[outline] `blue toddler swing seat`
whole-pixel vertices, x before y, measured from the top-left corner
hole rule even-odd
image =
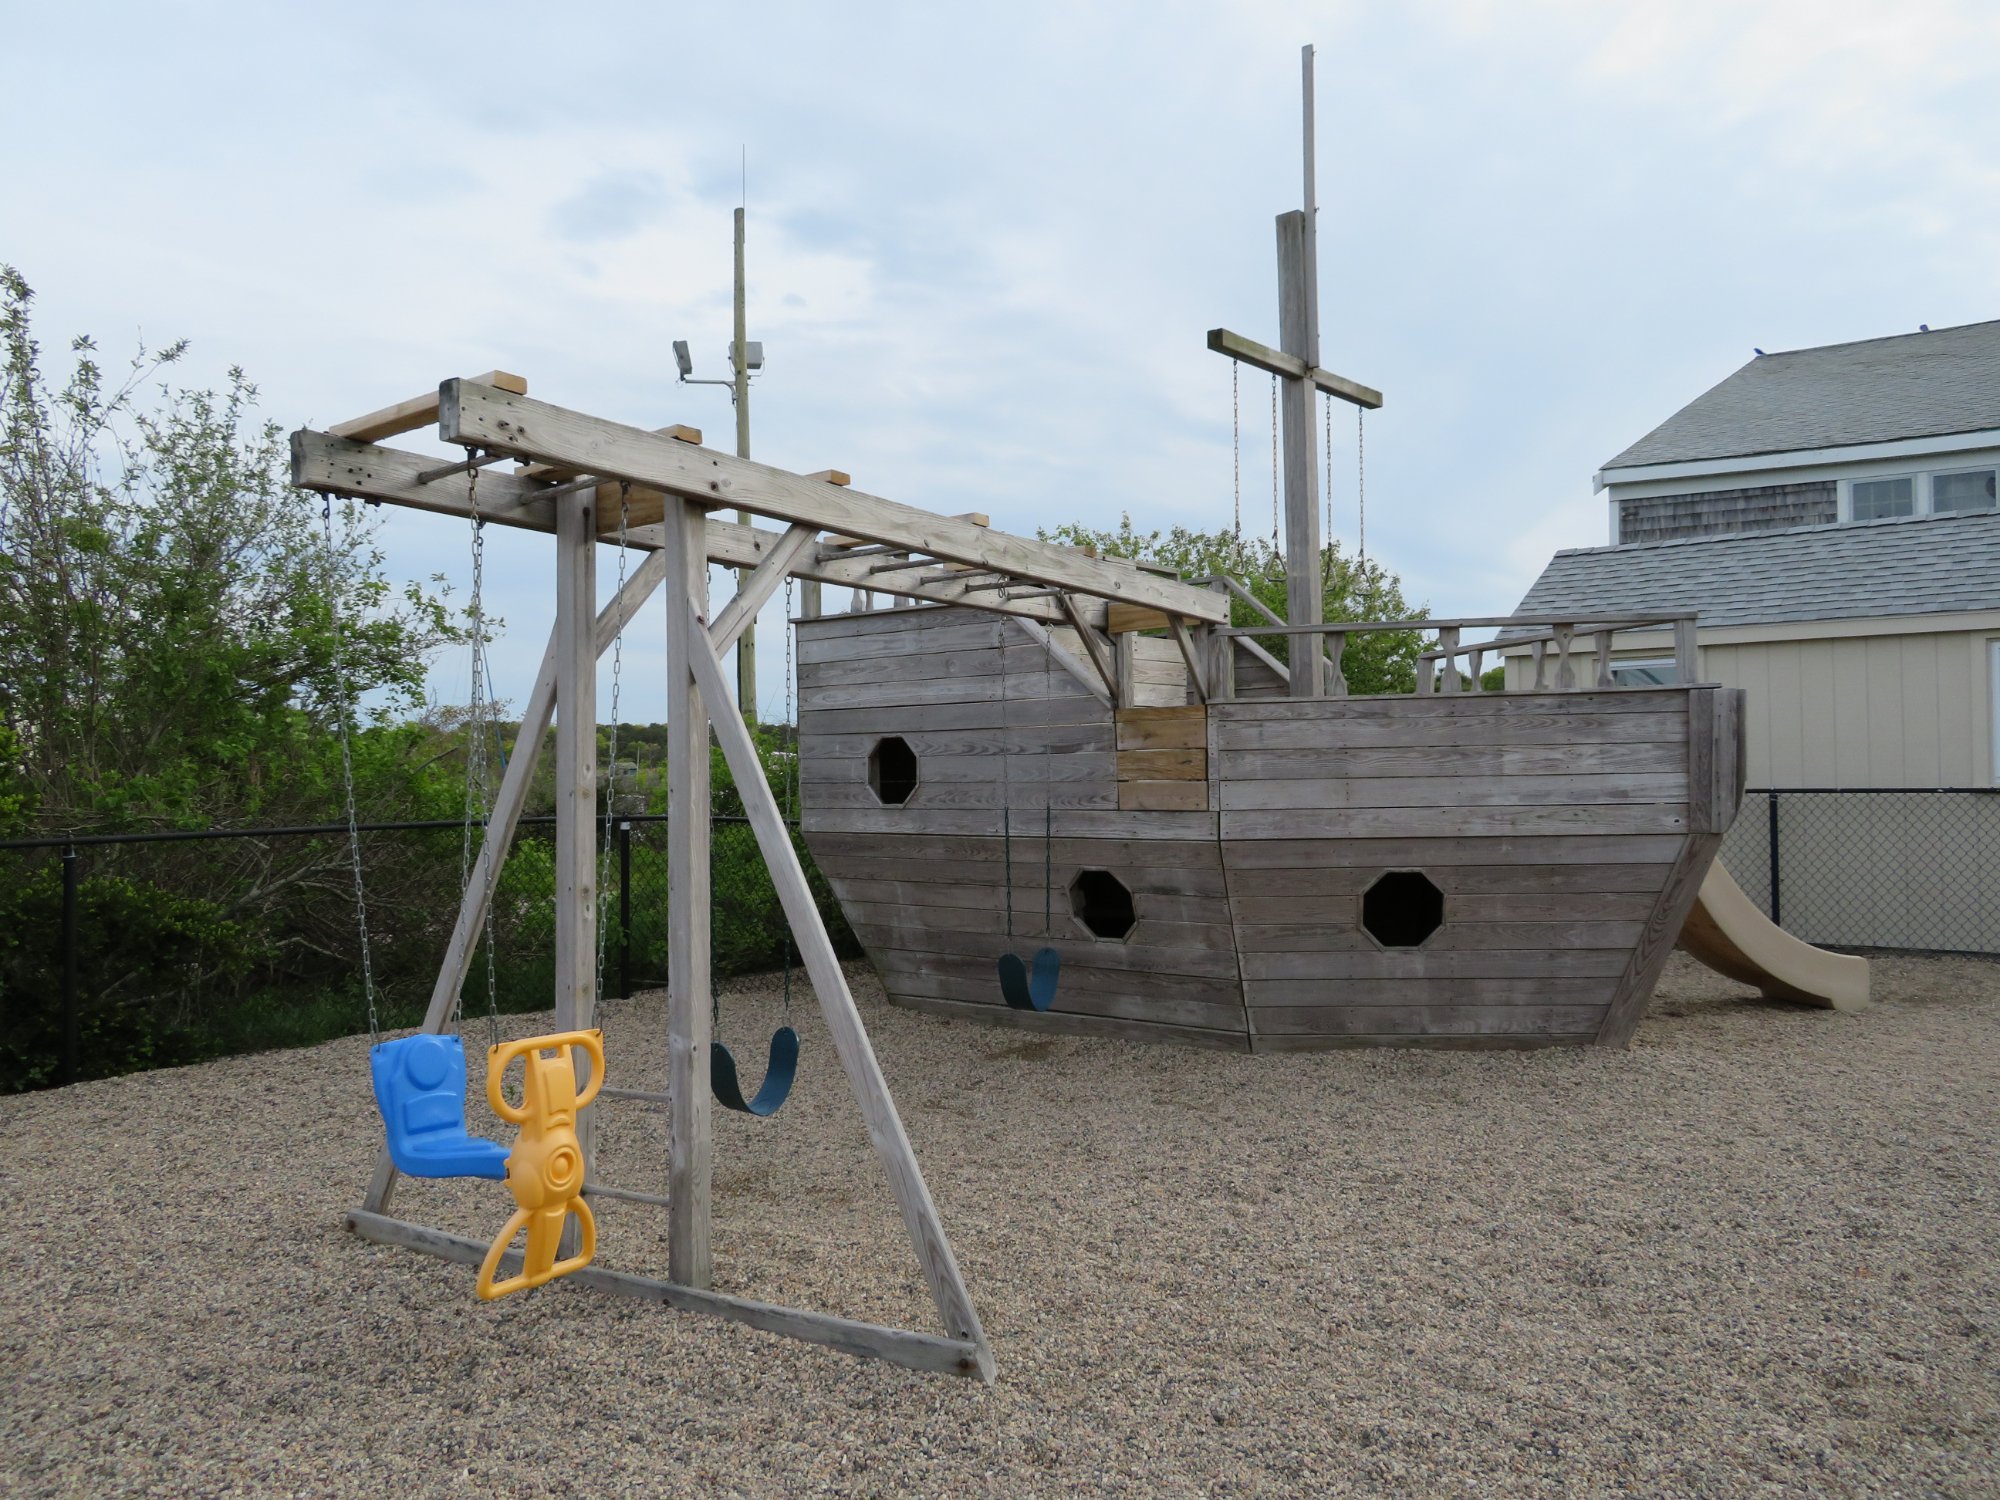
[[[421,1033],[376,1044],[371,1050],[371,1071],[376,1101],[385,1126],[391,1159],[399,1172],[414,1178],[472,1177],[505,1181],[509,1146],[469,1134],[465,1119],[465,1095],[468,1073],[462,1039],[456,1035]]]

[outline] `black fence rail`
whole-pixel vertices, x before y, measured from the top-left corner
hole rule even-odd
[[[1853,788],[1752,790],[1723,844],[1720,857],[1739,884],[1775,921],[1806,941],[1833,947],[2000,955],[2000,789]]]
[[[0,1093],[268,1048],[306,1044],[366,1029],[366,1013],[346,825],[92,835],[0,842]],[[459,905],[466,833],[457,821],[364,823],[361,838],[378,1009],[384,1027],[414,1026],[422,1018]],[[554,819],[523,818],[495,889],[491,962],[482,942],[460,997],[467,1013],[546,1008],[554,979]],[[666,817],[637,814],[598,824],[603,991],[615,997],[664,981],[668,948]],[[711,943],[718,976],[777,968],[790,958],[790,936],[766,865],[746,818],[713,817]],[[843,917],[794,828],[792,838],[837,945],[855,951]]]

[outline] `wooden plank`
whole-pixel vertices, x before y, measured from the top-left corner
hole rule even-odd
[[[1382,979],[1394,978],[1421,979],[1439,983],[1438,1000],[1449,998],[1443,991],[1457,980],[1489,978],[1603,978],[1608,984],[1627,968],[1629,949],[1523,952],[1501,951],[1487,953],[1422,949],[1321,953],[1259,952],[1245,948],[1240,954],[1241,971],[1246,984],[1253,980]]]
[[[441,430],[447,442],[470,442],[540,460],[567,463],[658,488],[713,507],[726,506],[891,545],[1118,602],[1146,604],[1197,620],[1226,619],[1226,606],[1207,590],[1090,557],[1060,546],[1017,537],[765,465],[674,442],[631,427],[595,418],[475,382],[449,381],[442,388]]]
[[[1122,714],[1136,707],[1138,702],[1137,657],[1137,635],[1131,631],[1113,635],[1117,689],[1115,705],[1118,712]]]
[[[1291,1036],[1523,1036],[1556,1035],[1587,1038],[1602,1021],[1604,1005],[1454,1004],[1441,1001],[1433,1004],[1311,1007],[1252,1008],[1251,1019],[1258,1036],[1286,1035]]]
[[[1282,463],[1285,502],[1286,610],[1288,625],[1297,628],[1320,624],[1324,612],[1314,394],[1303,378],[1282,381]],[[1309,235],[1304,211],[1295,210],[1276,217],[1280,347],[1310,371],[1317,331],[1310,321],[1310,290],[1316,271],[1306,268],[1305,248]],[[1322,636],[1307,634],[1297,638],[1289,666],[1288,692],[1295,699],[1318,699],[1324,692]]]
[[[1463,838],[1445,837],[1412,838],[1404,835],[1339,842],[1301,838],[1226,842],[1223,847],[1223,859],[1232,872],[1241,869],[1360,865],[1382,868],[1445,865],[1513,865],[1623,863],[1654,863],[1664,871],[1679,856],[1680,836],[1676,835],[1542,835]]]
[[[1107,694],[1114,702],[1118,696],[1118,681],[1115,664],[1111,650],[1069,595],[1063,594],[1058,602],[1091,663],[1104,685]]]
[[[815,544],[816,534],[810,527],[792,526],[753,570],[740,576],[736,594],[718,615],[709,632],[710,642],[717,651],[728,650],[754,622],[756,615],[791,571],[796,560]]]
[[[1627,1047],[1655,989],[1666,961],[1699,894],[1700,886],[1721,844],[1720,834],[1694,833],[1688,839],[1647,920],[1643,936],[1630,955],[1595,1041],[1607,1047]]]
[[[1122,811],[1145,812],[1200,811],[1208,808],[1208,788],[1205,780],[1121,780],[1116,785],[1117,808]]]
[[[669,814],[668,1081],[669,1105],[669,1275],[674,1282],[703,1289],[712,1281],[711,1212],[713,1129],[709,1087],[712,979],[710,959],[711,863],[709,716],[705,704],[713,697],[717,720],[741,724],[719,684],[705,693],[694,666],[709,653],[705,621],[707,569],[699,550],[704,513],[694,504],[683,504],[667,517],[667,647]]]
[[[1143,983],[1127,975],[1121,992],[1100,994],[1064,984],[1056,1003],[1063,1014],[1102,1017],[1184,1027],[1240,1032],[1246,1029],[1245,1011],[1239,993],[1219,1002],[1206,1003],[1167,999],[1149,991]],[[950,976],[929,968],[900,974],[885,983],[885,992],[901,1003],[919,997],[997,1006],[1003,1004],[992,964],[985,964],[983,973]]]
[[[937,782],[924,779],[920,761],[918,786],[905,803],[886,806],[865,781],[847,783],[801,782],[803,804],[812,814],[846,809],[871,810],[899,813],[905,822],[915,826],[936,810],[998,809],[1004,807],[1040,813],[1045,805],[1057,809],[1110,809],[1118,806],[1118,783],[1108,774],[1085,781],[1038,780]],[[1039,818],[1035,819],[1037,837],[1041,833]]]
[[[1096,674],[1095,670],[1061,647],[1050,630],[1039,624],[1017,618],[1011,623],[1037,647],[1045,662],[1052,663],[1089,697],[1108,706],[1112,700],[1111,691],[1107,690]]]
[[[806,474],[805,478],[845,487],[851,484],[851,476],[844,471],[836,469],[826,469]]]
[[[1003,909],[1007,890],[1003,880],[958,883],[886,878],[856,878],[828,876],[843,907],[869,913],[870,907],[951,908],[990,913]],[[1220,896],[1194,895],[1178,891],[1132,890],[1136,917],[1142,922],[1203,924],[1227,927],[1233,919],[1228,901]],[[1016,911],[1039,915],[1042,890],[1041,860],[1016,861],[1013,889]],[[1073,865],[1058,865],[1056,903],[1059,909],[1065,900],[1064,887],[1076,871]]]
[[[358,442],[372,442],[432,425],[438,421],[440,395],[438,391],[432,391],[354,419],[334,425],[329,431],[334,435]],[[474,378],[475,383],[516,395],[525,395],[528,387],[524,377],[494,369]]]
[[[1378,410],[1383,404],[1383,395],[1372,388],[1317,367],[1308,367],[1303,360],[1222,328],[1208,330],[1207,348],[1271,373],[1298,379],[1310,378],[1315,387],[1351,404]]]
[[[893,1002],[911,1009],[960,1020],[973,1020],[996,1026],[1049,1034],[1087,1036],[1152,1043],[1165,1042],[1225,1051],[1248,1052],[1249,1040],[1245,1032],[1198,1029],[1153,1022],[1059,1012],[1016,1011],[1002,1004],[987,1005],[915,995],[890,995]]]
[[[1501,806],[1466,808],[1435,807],[1257,810],[1221,812],[1224,839],[1368,838],[1508,835],[1647,834],[1684,833],[1688,826],[1685,804],[1635,804],[1576,806]]]
[[[1690,690],[1687,734],[1688,748],[1687,795],[1690,829],[1700,832],[1715,832],[1714,781],[1714,689]]]
[[[1077,965],[1072,976],[1066,969],[1061,992],[1110,996],[1146,995],[1174,1001],[1241,1006],[1241,986],[1235,975],[1197,976],[1154,972],[1136,976],[1133,972]],[[898,982],[940,973],[978,981],[987,988],[981,993],[991,997],[995,983],[994,959],[990,954],[964,955],[879,947],[869,950],[870,961],[885,978],[896,976]]]
[[[1270,1009],[1295,1007],[1318,1008],[1376,1004],[1424,1004],[1436,1001],[1441,981],[1428,977],[1376,977],[1359,978],[1245,979],[1243,989],[1253,1018]],[[1550,1003],[1606,1005],[1616,985],[1615,977],[1570,975],[1554,977],[1456,977],[1448,982],[1451,1001],[1463,1004],[1533,1004]]]
[[[1417,1051],[1513,1051],[1588,1045],[1592,1038],[1591,1032],[1526,1036],[1429,1036],[1406,1034],[1335,1036],[1320,1034],[1296,1036],[1254,1035],[1251,1050],[1257,1054],[1369,1049],[1399,1049]]]
[[[1073,749],[1061,754],[1040,754],[1016,750],[1010,755],[1004,745],[997,753],[939,755],[915,743],[920,737],[904,737],[917,757],[919,783],[1008,783],[1033,784],[1098,781],[1108,784],[1115,780],[1117,757],[1110,749]],[[809,753],[798,773],[802,784],[866,784],[868,762],[867,755],[838,756]]]
[[[736,782],[801,957],[817,995],[834,1046],[883,1168],[948,1336],[973,1342],[990,1363],[984,1336],[958,1266],[876,1058],[777,803],[768,784],[749,731],[739,717],[725,712],[714,720],[716,736]],[[698,688],[705,699],[720,701],[725,692],[721,664],[703,644],[691,654]],[[700,623],[690,606],[682,618],[698,628]]]
[[[1535,922],[1475,920],[1481,913],[1477,897],[1447,898],[1445,924],[1425,942],[1424,953],[1564,950],[1612,950],[1626,954],[1639,939],[1644,926],[1640,920],[1617,921],[1563,919]],[[1361,929],[1359,899],[1350,896],[1324,901],[1317,913],[1288,920],[1259,919],[1238,911],[1234,937],[1243,952],[1284,953],[1379,952],[1381,947]]]
[[[1433,866],[1427,873],[1447,896],[1501,896],[1545,899],[1557,895],[1594,897],[1651,897],[1662,887],[1669,867],[1659,865],[1595,865],[1491,866]],[[1230,888],[1232,909],[1239,923],[1303,921],[1326,912],[1328,898],[1359,895],[1381,875],[1379,867],[1337,866],[1325,868],[1232,870]],[[1642,900],[1634,919],[1641,919],[1650,908]]]
[[[1396,748],[1329,746],[1301,749],[1233,750],[1217,757],[1220,777],[1231,782],[1278,779],[1401,777],[1428,776],[1443,778],[1569,776],[1588,774],[1686,775],[1688,761],[1687,744],[1677,737],[1658,741],[1583,742],[1565,745],[1509,745],[1477,744]]]
[[[1530,693],[1442,696],[1383,695],[1350,697],[1319,703],[1277,700],[1235,704],[1216,711],[1217,722],[1234,724],[1297,721],[1337,724],[1344,721],[1418,718],[1503,720],[1535,715],[1565,718],[1588,714],[1685,715],[1688,690],[1669,685],[1637,687],[1610,692]]]
[[[991,1384],[993,1371],[990,1353],[974,1341],[944,1338],[780,1306],[616,1271],[593,1265],[568,1274],[566,1281],[598,1291],[657,1303],[682,1311],[704,1314],[859,1357],[878,1359],[914,1370],[979,1378]],[[374,1243],[413,1249],[459,1265],[478,1266],[489,1248],[479,1241],[363,1211],[346,1215],[346,1227],[358,1237]],[[504,1275],[518,1272],[520,1255],[518,1251],[501,1261]]]
[[[1188,924],[1163,924],[1165,936],[1156,942],[1136,927],[1128,942],[1078,936],[1072,920],[1059,902],[1056,909],[1059,930],[1046,934],[1039,930],[1040,911],[1016,915],[1017,942],[1053,947],[1063,956],[1065,967],[1090,968],[1134,975],[1171,974],[1227,980],[1237,977],[1236,959],[1226,937],[1229,929],[1199,930]],[[871,948],[895,949],[942,955],[958,955],[993,963],[1006,946],[984,933],[965,933],[921,925],[914,919],[892,927],[868,923],[852,923],[857,938]],[[1201,941],[1181,941],[1199,933]]]
[[[1171,636],[1182,657],[1186,675],[1186,681],[1191,684],[1197,698],[1204,704],[1209,700],[1210,692],[1198,650],[1184,621],[1176,619],[1170,623]]]
[[[1039,726],[1009,726],[1003,736],[988,730],[905,731],[901,735],[919,756],[951,761],[1002,763],[1012,756],[1050,754],[1059,764],[1066,756],[1103,757],[1107,768],[1114,766],[1114,736],[1108,723],[1062,724]],[[865,759],[882,737],[878,733],[808,734],[802,775],[823,759],[829,762]]]
[[[1565,746],[1587,743],[1685,743],[1685,718],[1680,715],[1635,714],[1570,717],[1543,715],[1474,720],[1415,716],[1366,720],[1277,721],[1247,724],[1218,721],[1214,727],[1214,748],[1223,753],[1303,748],[1328,753],[1334,750],[1465,747]],[[1239,700],[1213,707],[1219,713],[1266,706],[1276,700]],[[1497,696],[1438,701],[1493,703]],[[1356,700],[1351,699],[1316,700],[1332,707]]]
[[[836,881],[920,881],[942,893],[937,904],[955,902],[953,887],[987,892],[990,899],[998,899],[1004,887],[1001,871],[984,865],[970,868],[954,861],[888,857],[873,859],[822,853],[819,847],[822,838],[853,836],[817,833],[808,841],[823,872]],[[1218,900],[1225,894],[1221,869],[1134,865],[1100,857],[1067,860],[1056,854],[1056,863],[1073,871],[1079,868],[1112,868],[1133,893],[1136,904],[1157,896],[1183,900]],[[1024,858],[1026,851],[1017,842],[1016,887],[1026,889],[1039,875],[1040,854],[1038,840],[1033,858]],[[1211,920],[1227,920],[1226,914]]]
[[[1200,749],[1118,750],[1115,762],[1118,780],[1179,780],[1206,781],[1208,773],[1207,753]]]
[[[1236,780],[1220,778],[1222,810],[1459,807],[1465,809],[1540,806],[1589,806],[1679,803],[1686,797],[1690,778],[1681,774],[1594,773],[1575,775],[1552,774],[1520,777],[1398,777]]]
[[[1108,605],[1105,628],[1108,634],[1115,635],[1130,632],[1168,629],[1172,618],[1158,609],[1122,604]]]
[[[598,906],[596,840],[597,747],[596,670],[593,624],[596,613],[596,527],[594,495],[574,493],[558,502],[555,601],[556,732],[554,876],[555,1030],[582,1031],[592,1027],[596,988],[596,937]],[[576,1129],[587,1178],[594,1167],[596,1115],[586,1109],[577,1115]],[[564,1225],[561,1255],[578,1254],[582,1238],[573,1218]],[[590,1080],[590,1060],[577,1048],[573,1060],[579,1094]]]

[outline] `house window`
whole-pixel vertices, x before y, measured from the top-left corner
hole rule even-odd
[[[1899,476],[1892,478],[1853,481],[1851,488],[1851,512],[1853,521],[1909,516],[1915,513],[1915,476]]]
[[[1674,659],[1658,659],[1616,662],[1611,667],[1611,679],[1616,686],[1635,687],[1677,684],[1681,679]]]
[[[1935,474],[1931,480],[1932,511],[1942,513],[1991,509],[1996,508],[1996,470],[1988,469]]]

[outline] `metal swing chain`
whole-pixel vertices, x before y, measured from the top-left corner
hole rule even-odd
[[[1233,534],[1240,554],[1242,531],[1241,468],[1240,368],[1240,364],[1232,359],[1232,454],[1233,476]]]
[[[785,700],[786,721],[792,725],[793,745],[787,768],[785,802],[786,837],[792,839],[797,817],[797,796],[799,780],[799,744],[797,726],[793,609],[794,579],[788,571],[784,583],[785,652],[783,685]],[[791,1008],[793,957],[793,933],[788,919],[786,923],[783,978],[783,1001],[785,1014],[789,1019]]]
[[[350,719],[353,713],[353,697],[345,673],[345,646],[339,606],[336,552],[331,515],[331,494],[323,494],[322,515],[328,571],[328,598],[336,677],[341,687],[337,724],[350,859],[352,867],[356,915],[369,1036],[373,1046],[381,1041],[376,991],[372,971],[372,946],[369,932],[350,740]]]
[[[1274,374],[1271,379],[1272,504],[1272,543],[1275,552],[1282,552],[1280,517],[1280,459],[1279,454],[1280,432],[1278,391],[1279,387],[1278,377]]]
[[[476,463],[467,470],[467,504],[471,522],[473,669],[461,858],[461,888],[469,891],[472,877],[472,832],[476,800],[483,852],[491,838],[487,727],[490,707],[485,689],[486,663],[486,626],[483,603],[484,519],[479,512],[477,493],[478,467]],[[496,853],[489,863],[482,901],[489,1046],[497,1047],[500,1041],[497,1003],[496,930],[493,903],[499,861]],[[453,1024],[463,1033],[463,989],[453,1002]],[[469,449],[469,457],[476,460],[480,453]]]
[[[611,718],[608,746],[603,827],[598,861],[596,938],[596,1002],[604,1002],[608,929],[607,912],[611,849],[616,811],[622,659],[622,625],[613,620]],[[618,610],[627,579],[630,481],[620,481],[616,588],[612,608]]]
[[[1366,561],[1365,512],[1365,409],[1357,405],[1357,504],[1358,526],[1358,555],[1361,561]]]

